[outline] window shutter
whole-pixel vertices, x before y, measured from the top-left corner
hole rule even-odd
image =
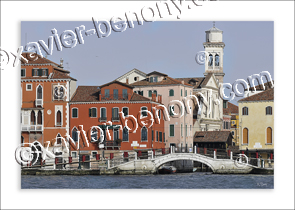
[[[93,116],[91,114],[91,107],[89,110],[89,117]]]
[[[34,74],[34,69],[32,69],[32,76],[36,76]]]
[[[46,69],[46,76],[48,76],[48,69]]]
[[[38,69],[38,76],[42,76],[42,69]]]
[[[97,117],[97,112],[96,114],[97,110],[98,109],[93,108],[93,117]]]

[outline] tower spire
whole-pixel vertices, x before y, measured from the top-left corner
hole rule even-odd
[[[215,27],[215,21],[213,21],[213,27]]]

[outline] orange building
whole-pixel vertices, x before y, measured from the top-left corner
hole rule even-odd
[[[70,131],[72,139],[76,142],[82,138],[83,132],[80,126],[82,126],[88,139],[89,145],[81,144],[80,149],[84,154],[88,153],[97,154],[102,152],[102,150],[142,150],[164,148],[165,144],[164,121],[162,112],[158,111],[160,119],[159,123],[153,123],[151,127],[140,122],[151,118],[149,114],[144,110],[152,111],[152,107],[161,106],[161,96],[155,96],[151,99],[142,96],[133,92],[133,86],[118,81],[114,81],[101,86],[79,86],[71,100],[70,105]],[[135,116],[138,127],[134,133],[135,121],[130,120],[130,115]],[[126,125],[124,120],[120,120],[120,111],[123,117],[129,118]],[[77,155],[76,149],[71,146],[72,155],[75,156]],[[107,129],[111,137],[107,139]],[[102,131],[105,138],[99,137]],[[104,143],[99,145],[100,140]],[[128,129],[134,129],[129,131]]]
[[[22,61],[21,68],[21,143],[31,143],[37,140],[43,145],[47,146],[46,141],[50,143],[49,147],[62,145],[62,139],[59,137],[65,137],[69,129],[69,101],[76,89],[76,79],[69,76],[70,72],[63,68],[62,59],[60,65],[45,58],[41,58],[38,54],[38,59],[34,60],[30,59],[28,63]],[[27,58],[30,53],[22,53],[23,57]]]

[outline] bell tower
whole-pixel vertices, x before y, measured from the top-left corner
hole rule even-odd
[[[213,23],[213,27],[205,32],[206,34],[206,40],[203,44],[205,51],[207,55],[206,58],[205,67],[205,71],[204,75],[206,76],[209,73],[214,73],[215,77],[217,78],[219,83],[223,83],[223,78],[225,74],[223,72],[223,50],[225,46],[223,42],[223,31],[215,27],[215,20]]]

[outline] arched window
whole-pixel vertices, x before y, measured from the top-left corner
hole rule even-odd
[[[152,97],[152,90],[149,90],[148,92],[148,96],[151,97]]]
[[[213,57],[211,53],[209,56],[209,61],[208,66],[213,66]]]
[[[72,139],[77,142],[78,140],[78,131],[76,127],[74,129],[73,127],[72,134]]]
[[[62,112],[58,110],[56,114],[56,123],[59,127],[60,126],[62,125],[61,113]]]
[[[42,125],[42,113],[39,109],[37,119],[37,123],[38,125]]]
[[[61,139],[61,135],[59,133],[56,138],[56,142],[57,144],[61,144],[62,140]]]
[[[243,131],[243,144],[248,144],[248,131],[249,133],[248,128],[244,128]]]
[[[242,110],[242,115],[248,115],[248,107],[243,107]]]
[[[25,137],[21,136],[21,144],[25,143],[24,142],[24,138]]]
[[[215,56],[215,66],[219,66],[219,55],[217,53]]]
[[[146,111],[147,111],[147,107],[141,107],[141,115],[142,117],[146,117],[148,115]]]
[[[127,128],[125,127],[124,126],[123,133],[123,141],[128,141],[129,139],[129,132]]]
[[[272,115],[272,108],[273,107],[270,106],[266,107],[266,115]]]
[[[141,141],[147,141],[147,128],[145,127],[143,127],[141,131]]]
[[[153,92],[157,97],[157,91],[155,90]]]
[[[91,141],[97,141],[98,140],[97,135],[97,129],[96,128],[92,128],[91,133]]]
[[[35,125],[36,124],[36,120],[35,113],[32,109],[31,114],[31,125]]]
[[[174,96],[174,91],[175,90],[171,89],[169,91],[169,96]]]
[[[267,142],[265,143],[269,144],[272,144],[272,128],[271,127],[267,127],[267,133],[266,131],[267,135]]]
[[[43,93],[42,95],[43,90],[42,92],[42,87],[40,84],[37,88],[37,99],[42,99],[43,97]]]

